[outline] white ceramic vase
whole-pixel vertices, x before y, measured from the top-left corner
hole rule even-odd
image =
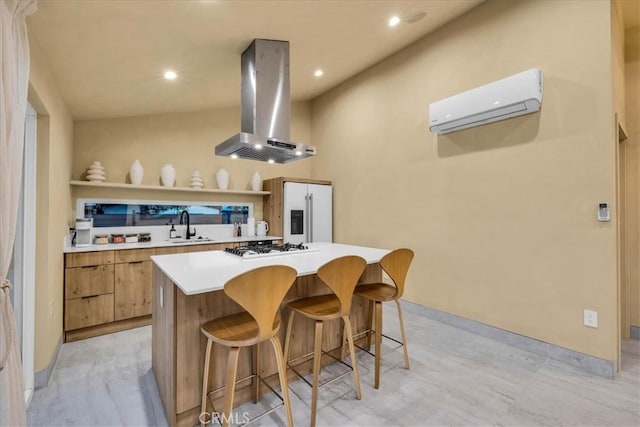
[[[174,167],[170,164],[165,164],[161,169],[161,176],[160,174],[162,185],[166,187],[173,187],[175,184],[176,175],[176,171]]]
[[[252,190],[255,191],[261,191],[262,189],[262,179],[259,173],[255,172],[252,177],[251,182]]]
[[[139,160],[135,160],[130,167],[129,173],[131,184],[138,185],[142,184],[144,171],[142,166]]]
[[[228,189],[229,181],[229,173],[224,169],[219,169],[216,174],[216,178],[218,186],[218,188],[222,190],[226,190]]]

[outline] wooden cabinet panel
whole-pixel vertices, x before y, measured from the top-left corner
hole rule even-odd
[[[114,251],[109,250],[109,251],[81,252],[83,253],[70,253],[65,255],[65,267],[68,268],[72,267],[91,266],[110,264],[114,264]]]
[[[135,249],[121,250],[115,251],[115,262],[118,263],[132,262],[145,261],[149,261],[151,256],[156,255],[156,248],[150,248],[146,249]]]
[[[113,293],[114,289],[114,265],[103,265],[69,268],[65,269],[65,299],[71,299]]]
[[[206,251],[217,250],[218,244],[202,244],[198,245],[181,245],[170,247],[163,247],[157,248],[157,255],[175,254]]]
[[[152,269],[152,261],[141,261],[131,263],[117,264],[115,267],[115,312],[114,317],[116,321],[151,314],[152,310],[152,283],[151,279]]]
[[[269,224],[269,234],[274,235],[284,236],[284,189],[283,187],[285,182],[291,182],[326,185],[331,185],[332,181],[300,178],[284,177],[278,177],[264,180],[263,185],[264,192],[269,190],[270,194],[263,196],[263,217]]]
[[[113,294],[107,294],[90,297],[78,298],[65,301],[65,330],[72,330],[114,321],[114,299]]]

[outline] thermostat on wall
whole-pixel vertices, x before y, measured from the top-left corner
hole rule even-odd
[[[608,203],[600,203],[598,204],[597,217],[598,221],[604,221],[602,222],[610,221],[610,209],[608,205]]]

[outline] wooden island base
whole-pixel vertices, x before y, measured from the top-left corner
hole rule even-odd
[[[226,296],[222,290],[187,296],[154,264],[153,274],[152,366],[169,425],[174,426],[191,426],[199,424],[203,368],[206,340],[200,331],[200,326],[210,320],[242,311],[240,307]],[[299,298],[329,293],[329,289],[314,275],[299,276],[286,296],[281,309],[282,322],[279,334],[283,346],[289,311],[285,303]],[[293,359],[313,351],[314,333],[313,321],[299,317],[294,323],[289,359]],[[209,382],[211,391],[224,385],[228,349],[215,344],[213,352],[213,368]],[[278,387],[276,362],[272,351],[268,348],[269,342],[260,344],[260,373],[272,385]],[[342,320],[326,322],[324,333],[324,349],[335,349],[335,356],[339,356],[343,330]],[[365,330],[369,305],[361,298],[355,296],[352,304],[351,319],[355,334]],[[237,378],[243,378],[250,374],[250,351],[244,350],[240,354]],[[377,264],[369,264],[360,282],[377,282],[381,280],[381,267]],[[250,382],[237,384],[236,405],[250,399]],[[295,368],[300,371],[310,371],[311,367],[311,363]],[[222,408],[221,394],[215,399],[216,408]],[[324,366],[335,361],[326,356],[322,362]],[[290,369],[287,376],[293,381],[298,378]],[[268,391],[266,387],[262,387],[262,392]]]

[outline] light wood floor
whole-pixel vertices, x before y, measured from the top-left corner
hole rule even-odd
[[[640,426],[640,341],[629,341],[623,345],[622,371],[612,380],[584,373],[560,363],[427,318],[420,314],[420,307],[409,304],[405,317],[411,361],[411,371],[404,370],[402,350],[392,351],[388,340],[383,341],[384,347],[380,391],[373,388],[373,357],[360,352],[359,357],[363,401],[356,400],[349,376],[321,389],[318,402],[318,426],[425,426],[429,425],[474,426],[497,425],[503,426],[564,425],[595,426]],[[145,327],[63,345],[59,359],[48,387],[37,391],[28,410],[28,424],[32,426],[162,426],[166,424],[151,368],[151,328]],[[308,426],[311,389],[301,381],[290,384],[295,423],[301,426]],[[398,335],[393,304],[384,304],[385,334]],[[284,425],[284,413],[280,409],[256,425]],[[252,403],[237,409],[238,413],[257,410]],[[340,371],[341,367],[333,365],[323,375]],[[265,398],[260,404],[270,403]]]

